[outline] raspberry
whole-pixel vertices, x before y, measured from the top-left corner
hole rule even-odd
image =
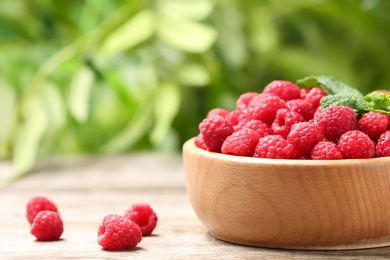
[[[237,110],[243,110],[247,109],[248,104],[252,98],[258,95],[258,93],[254,92],[249,92],[242,94],[237,100],[236,104]]]
[[[206,150],[207,150],[207,148],[204,142],[202,134],[199,133],[196,137],[194,143],[195,141],[195,145],[199,148]]]
[[[202,121],[199,126],[200,131],[203,137],[204,142],[206,147],[208,151],[215,152],[221,152],[221,147],[225,139],[234,132],[233,126],[230,121],[223,117],[218,116],[218,117],[207,118]]]
[[[248,114],[250,119],[254,119],[261,120],[269,125],[274,121],[276,114],[277,110],[281,108],[286,108],[286,104],[284,100],[277,96],[270,94],[259,94],[251,99],[248,105]]]
[[[376,153],[378,157],[390,156],[390,130],[384,132],[379,138],[376,145]]]
[[[323,128],[324,134],[327,139],[331,141],[337,141],[343,133],[346,133],[347,131],[356,130],[357,128],[357,121],[355,112],[351,108],[347,106],[332,106],[326,108],[319,116],[319,125]]]
[[[150,206],[146,203],[137,203],[130,206],[125,213],[124,217],[129,219],[139,226],[140,229],[142,233],[142,236],[146,236],[150,235],[155,228],[157,224],[158,219],[156,214]]]
[[[343,159],[343,156],[339,147],[335,143],[328,141],[319,141],[314,147],[311,151],[310,159],[321,160],[328,160]]]
[[[358,122],[359,131],[360,130],[366,133],[373,141],[377,141],[380,135],[386,131],[390,123],[390,117],[387,115],[381,113],[375,112],[369,112],[362,115]]]
[[[222,153],[240,156],[248,156],[252,157],[259,140],[259,136],[255,130],[248,128],[243,127],[240,131],[235,132],[226,139],[222,146]]]
[[[286,106],[292,111],[294,111],[302,115],[305,119],[307,121],[313,118],[314,112],[315,114],[316,107],[314,107],[309,103],[304,100],[300,99],[293,99],[295,100],[290,100],[286,102]]]
[[[219,116],[225,117],[226,116],[229,114],[229,111],[226,110],[221,108],[213,108],[215,109],[211,109],[208,113],[206,117],[207,118],[209,118]]]
[[[263,93],[268,94],[272,94],[277,96],[286,101],[300,98],[301,95],[300,88],[291,82],[287,81],[277,80],[275,80],[270,83],[264,88]]]
[[[45,210],[52,211],[58,213],[57,207],[56,206],[53,202],[46,198],[41,196],[37,196],[30,199],[31,200],[27,203],[26,212],[26,216],[30,224],[32,224],[35,217],[39,212]]]
[[[271,126],[271,127],[273,134],[281,135],[285,138],[286,138],[291,129],[291,126],[296,123],[302,122],[306,121],[305,120],[302,115],[297,112],[288,110],[289,109],[279,109],[276,114],[275,120],[274,121]]]
[[[304,99],[307,102],[312,105],[312,107],[316,108],[319,107],[321,99],[328,94],[321,88],[313,88],[309,90]]]
[[[287,136],[287,141],[292,144],[298,153],[299,154],[305,154],[310,153],[311,149],[320,141],[324,138],[321,128],[317,125],[309,122],[303,122],[301,123],[297,123],[291,126],[291,130]]]
[[[259,143],[256,147],[254,157],[266,158],[287,159],[292,159],[296,157],[296,151],[293,145],[289,143],[286,139],[279,135],[268,135],[259,139]]]
[[[301,89],[300,92],[300,99],[305,99],[305,98],[310,90],[312,89],[310,88],[303,88],[305,89]]]
[[[57,212],[46,210],[44,210],[37,213],[32,223],[31,230],[30,229],[31,234],[35,236],[38,241],[50,241],[59,240],[63,232],[63,223],[60,216]]]
[[[127,218],[113,214],[105,216],[101,224],[99,225],[97,233],[98,235],[97,243],[101,246],[106,250],[121,250],[135,248],[142,239],[142,234],[140,228],[134,222]]]
[[[272,130],[271,129],[267,124],[260,120],[251,120],[247,122],[246,122],[243,128],[248,128],[256,131],[257,133],[259,138],[264,136],[270,134]]]
[[[339,146],[342,154],[345,159],[371,158],[375,156],[375,146],[374,142],[370,139],[368,135],[358,130],[352,130],[342,134],[338,142],[338,146]]]

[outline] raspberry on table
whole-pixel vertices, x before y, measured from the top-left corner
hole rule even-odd
[[[286,108],[286,104],[284,100],[279,97],[272,94],[267,94],[261,93],[263,94],[259,94],[252,98],[248,105],[248,115],[250,119],[255,119],[260,120],[270,125],[274,121],[276,114],[277,110],[281,108]]]
[[[289,81],[278,80],[274,80],[265,87],[262,93],[275,95],[286,101],[294,99],[299,99],[301,96],[301,91],[299,87],[293,83]]]
[[[129,219],[139,226],[140,229],[142,233],[142,236],[148,236],[152,233],[155,228],[157,224],[158,219],[156,214],[150,206],[149,204],[145,203],[135,203],[125,211],[124,217]]]
[[[369,136],[362,132],[358,130],[352,130],[342,134],[338,142],[338,146],[339,146],[344,159],[352,159],[371,158],[375,156],[375,143],[371,140]]]
[[[330,106],[320,113],[319,116],[318,123],[323,129],[324,134],[327,139],[331,141],[337,141],[343,133],[353,130],[357,130],[357,118],[355,113],[351,107],[345,106]]]
[[[389,116],[382,113],[376,112],[368,112],[364,114],[363,114],[359,120],[358,119],[358,124],[359,130],[360,130],[366,133],[373,141],[377,141],[380,135],[385,132],[388,128],[390,123],[390,118]]]
[[[62,220],[60,216],[57,212],[46,210],[44,210],[37,213],[32,223],[30,233],[36,237],[38,241],[52,241],[59,240],[63,232],[63,224]]]
[[[128,218],[114,214],[109,215],[105,216],[101,224],[99,225],[97,234],[98,236],[97,243],[101,246],[106,250],[112,250],[110,251],[130,249],[135,248],[142,239],[142,234],[139,226],[132,221]]]
[[[203,140],[208,151],[215,152],[221,152],[221,148],[223,143],[226,138],[234,132],[234,129],[230,121],[225,118],[220,116],[209,118],[204,119],[199,125],[200,132],[203,136]]]
[[[286,105],[289,110],[294,111],[300,114],[304,117],[306,121],[308,121],[313,118],[313,116],[317,108],[318,107],[313,107],[311,104],[304,100],[300,99],[294,99],[286,102]]]
[[[302,122],[306,122],[303,116],[299,113],[288,109],[284,109],[282,108],[277,111],[275,119],[271,126],[272,132],[274,134],[280,135],[286,138],[291,129],[291,126],[296,123]]]
[[[248,128],[243,128],[235,132],[231,136],[227,137],[222,146],[222,153],[240,156],[245,156],[252,157],[259,140],[259,135],[255,130]]]
[[[302,123],[297,123],[291,126],[291,130],[287,136],[286,140],[293,145],[296,150],[298,154],[308,154],[317,143],[323,140],[324,136],[321,127],[315,124],[308,122],[300,122]]]
[[[343,156],[340,149],[337,144],[334,143],[330,141],[320,141],[315,145],[311,151],[310,156],[311,159],[318,160],[330,160],[343,159]]]
[[[30,224],[32,224],[35,217],[40,211],[47,210],[52,211],[58,213],[58,210],[55,204],[51,201],[45,197],[41,196],[37,196],[32,198],[31,198],[27,204],[26,211],[26,216]]]
[[[293,159],[298,155],[293,145],[289,143],[286,139],[279,135],[268,135],[259,139],[259,143],[256,147],[254,157],[264,158],[287,159]]]
[[[390,156],[390,130],[388,130],[381,135],[380,136],[376,144],[376,154],[379,158],[380,157]]]

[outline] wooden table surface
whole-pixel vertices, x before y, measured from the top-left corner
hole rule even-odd
[[[0,259],[390,259],[390,247],[361,250],[339,251],[308,251],[284,250],[250,247],[236,245],[217,240],[209,235],[193,211],[186,194],[184,173],[180,155],[134,154],[128,156],[96,158],[87,157],[67,158],[55,158],[37,166],[33,172],[26,177],[0,190]],[[143,239],[136,249],[116,252],[105,251],[97,243],[97,227],[106,214],[122,214],[134,202],[147,202],[153,207],[159,218],[154,235]],[[29,232],[29,225],[25,216],[26,202],[35,195],[44,195],[56,203],[64,223],[64,232],[60,241],[50,242],[37,242]],[[12,167],[7,163],[0,163],[0,178],[10,173]]]

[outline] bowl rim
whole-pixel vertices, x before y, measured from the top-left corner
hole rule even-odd
[[[378,157],[363,159],[350,159],[328,160],[321,160],[299,159],[282,159],[262,158],[241,156],[225,154],[215,152],[211,152],[200,148],[195,145],[195,137],[194,137],[187,140],[183,145],[183,153],[188,152],[198,154],[199,156],[221,160],[219,161],[233,162],[249,164],[258,165],[271,165],[296,166],[322,166],[326,167],[330,166],[351,165],[362,165],[367,166],[372,165],[376,165],[379,163],[390,163],[390,156],[386,157]]]

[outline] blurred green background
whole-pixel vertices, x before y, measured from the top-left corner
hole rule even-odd
[[[266,84],[275,79],[295,81],[308,75],[331,75],[365,93],[375,89],[389,89],[390,83],[390,1],[386,0],[175,0],[135,0],[129,1],[83,0],[0,0],[0,160],[14,160],[15,176],[25,173],[38,158],[62,154],[113,154],[145,150],[163,152],[179,152],[184,141],[198,133],[198,124],[211,108],[220,107],[232,110],[239,95],[249,91],[261,91]]]

